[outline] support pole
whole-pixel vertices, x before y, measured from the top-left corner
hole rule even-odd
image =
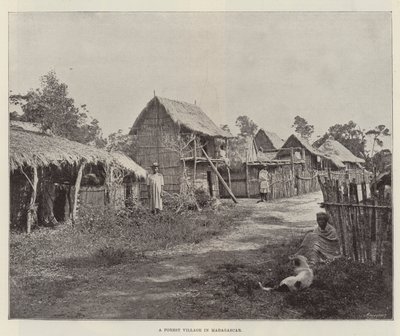
[[[193,154],[194,160],[193,177],[193,189],[195,189],[195,185],[197,169],[197,138],[195,134],[194,143],[194,156]]]
[[[35,206],[37,194],[38,176],[38,171],[36,167],[33,167],[33,177],[32,186],[33,190],[31,196],[28,212],[27,219],[27,234],[31,233],[31,228],[37,213],[36,204]]]
[[[202,151],[209,163],[212,169],[217,176],[224,187],[228,192],[232,199],[235,203],[239,203],[229,187],[223,179],[222,177],[213,163],[202,147]]]
[[[82,162],[79,168],[77,177],[75,183],[74,197],[74,201],[72,213],[72,218],[73,224],[77,218],[77,209],[78,197],[81,183],[83,172],[84,166],[85,168],[85,164],[86,163]]]
[[[230,189],[232,189],[231,184],[231,178],[230,169],[228,165],[226,165],[228,176],[228,184]]]
[[[249,184],[249,174],[248,165],[248,161],[247,150],[246,152],[246,156],[245,171],[246,177],[245,175],[246,181],[245,179],[246,183],[246,194],[247,198],[250,198],[250,193],[249,189],[250,191]]]
[[[292,176],[294,176],[294,152],[293,148],[291,148],[290,155],[290,160],[291,166]]]

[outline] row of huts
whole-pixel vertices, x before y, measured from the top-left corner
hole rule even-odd
[[[363,160],[356,157],[336,140],[328,139],[320,148],[315,148],[300,136],[292,135],[285,141],[274,133],[260,129],[254,137],[235,137],[218,127],[198,105],[155,96],[148,103],[138,116],[129,133],[134,136],[137,156],[133,160],[121,153],[113,153],[44,133],[33,125],[21,122],[10,122],[10,149],[11,224],[18,227],[29,226],[38,221],[61,221],[76,217],[79,202],[83,205],[125,204],[131,196],[143,200],[147,198],[147,189],[145,185],[146,172],[154,162],[158,162],[165,183],[164,190],[170,193],[179,193],[190,187],[204,189],[213,197],[258,197],[258,173],[262,168],[270,171],[276,191],[276,197],[287,197],[298,193],[311,191],[317,188],[315,172],[328,170],[341,171],[361,168]],[[36,214],[44,218],[30,218]],[[284,191],[278,192],[278,184]]]
[[[131,134],[136,136],[137,154],[136,161],[140,166],[149,167],[152,162],[158,162],[164,176],[165,190],[171,193],[178,193],[188,186],[206,189],[211,196],[258,197],[258,174],[261,169],[268,169],[280,181],[288,181],[291,186],[284,186],[289,190],[297,190],[279,194],[286,195],[317,190],[318,186],[315,171],[339,171],[362,170],[363,159],[357,158],[345,147],[333,139],[328,139],[320,148],[315,148],[304,139],[293,134],[285,141],[273,132],[260,129],[254,137],[235,137],[218,127],[198,105],[155,96],[140,113],[131,130]],[[146,188],[141,187],[141,198],[146,198]]]

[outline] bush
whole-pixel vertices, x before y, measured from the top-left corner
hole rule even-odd
[[[213,236],[232,226],[232,219],[238,216],[234,209],[228,212],[224,216],[210,210],[206,210],[202,213],[185,211],[180,214],[170,208],[165,208],[160,214],[153,214],[145,207],[138,205],[128,208],[124,208],[116,209],[112,207],[100,208],[88,208],[80,210],[80,216],[77,221],[75,228],[80,232],[89,236],[90,243],[98,248],[102,248],[106,246],[117,246],[123,249],[128,249],[138,251],[148,250],[169,247],[181,243],[198,243],[208,237]],[[111,250],[105,253],[112,253]]]
[[[117,265],[122,263],[126,257],[127,255],[126,251],[112,246],[107,246],[100,248],[95,255],[95,258],[101,262],[109,266]]]
[[[204,208],[210,206],[211,202],[211,198],[208,192],[203,188],[197,188],[199,189],[195,189],[194,193],[196,201],[201,208]]]

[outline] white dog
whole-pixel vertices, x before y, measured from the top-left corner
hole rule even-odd
[[[286,278],[281,281],[278,287],[263,287],[259,281],[260,288],[267,291],[275,290],[282,291],[288,290],[292,292],[300,290],[307,288],[312,284],[313,280],[313,272],[309,266],[307,262],[307,258],[298,254],[297,256],[292,256],[288,258],[293,261],[295,268],[294,270],[295,276],[290,276]]]

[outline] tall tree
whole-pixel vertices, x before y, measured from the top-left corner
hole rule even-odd
[[[240,130],[240,131],[239,135],[246,136],[253,136],[255,135],[258,128],[258,127],[254,121],[252,120],[247,116],[238,116],[236,120],[236,125]]]
[[[10,103],[21,106],[23,113],[19,120],[33,122],[40,124],[43,131],[50,131],[54,134],[72,140],[87,144],[97,144],[101,134],[101,130],[98,120],[90,117],[86,105],[76,106],[73,98],[69,97],[68,90],[68,86],[60,81],[54,71],[50,71],[42,77],[40,87],[35,90],[31,89],[25,94],[14,94],[10,95]]]
[[[365,133],[368,136],[372,136],[373,140],[372,150],[371,153],[371,157],[375,155],[375,145],[382,147],[383,145],[383,137],[385,137],[390,136],[389,129],[384,125],[379,125],[374,128],[369,130]]]
[[[295,132],[299,134],[302,137],[308,139],[310,138],[314,131],[314,126],[309,124],[306,119],[303,118],[299,116],[296,116],[294,119],[294,124],[293,122],[292,128],[295,128]]]
[[[365,148],[366,142],[365,134],[357,124],[353,121],[349,121],[348,123],[344,124],[336,124],[330,127],[326,133],[312,145],[318,147],[321,145],[331,136],[340,143],[352,152],[355,156],[363,158],[367,160],[368,159],[368,155]]]
[[[134,135],[124,134],[120,128],[118,131],[113,133],[108,136],[105,148],[109,151],[119,151],[124,153],[132,159],[136,159],[137,149],[136,143]]]

